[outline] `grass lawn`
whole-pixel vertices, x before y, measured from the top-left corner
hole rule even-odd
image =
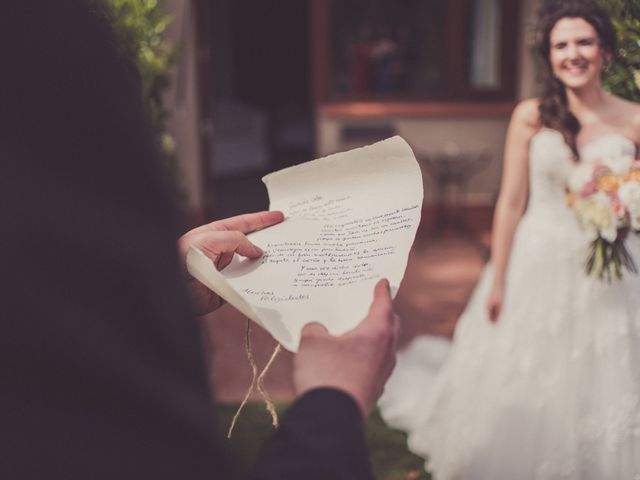
[[[426,480],[430,478],[423,470],[423,460],[409,452],[406,447],[406,436],[401,432],[387,428],[377,412],[368,419],[366,427],[368,443],[371,451],[374,470],[377,480]],[[233,456],[233,461],[239,473],[244,473],[257,453],[262,442],[273,430],[269,414],[265,411],[263,403],[249,403],[245,407],[237,423],[232,437],[229,441],[229,448]],[[220,424],[223,429],[227,429],[236,410],[239,405],[218,405],[217,410]],[[279,415],[286,411],[287,404],[276,405]]]

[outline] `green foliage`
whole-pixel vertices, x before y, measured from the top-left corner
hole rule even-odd
[[[370,449],[375,478],[382,480],[430,480],[431,476],[424,470],[425,461],[407,450],[407,435],[386,425],[377,411],[367,419],[366,426],[367,443]]]
[[[143,99],[148,111],[152,125],[160,137],[164,133],[166,114],[162,104],[162,94],[169,84],[169,71],[177,57],[177,49],[169,45],[163,40],[162,35],[166,28],[172,22],[172,16],[164,13],[162,0],[106,0],[111,16],[112,24],[126,52],[134,59],[140,75],[142,86]]]
[[[401,432],[390,429],[376,412],[367,419],[366,426],[367,442],[369,446],[375,477],[379,480],[427,480],[431,478],[424,470],[424,460],[414,455],[407,450],[406,441],[406,435]],[[256,403],[250,402],[244,408],[235,427],[232,437],[228,442],[231,458],[238,474],[245,474],[258,454],[262,444],[274,430],[271,424],[271,419],[262,402]],[[216,409],[220,429],[227,429],[238,405],[218,405]],[[281,417],[289,405],[285,403],[278,403],[276,409]]]
[[[174,18],[166,14],[163,0],[102,0],[106,4],[112,25],[126,54],[133,59],[140,76],[143,100],[158,143],[159,150],[163,156],[165,170],[170,182],[173,186],[175,196],[178,201],[185,201],[185,193],[179,185],[179,168],[175,152],[175,141],[166,128],[167,113],[162,102],[162,96],[170,81],[169,73],[178,56],[178,49],[164,41],[162,34]]]
[[[617,59],[607,70],[605,77],[605,85],[613,93],[636,102],[640,102],[640,0],[599,0],[600,4],[609,12],[618,34],[619,45]]]
[[[605,88],[613,93],[622,97],[640,103],[640,0],[596,0],[609,14],[617,32],[618,42],[618,49],[615,61],[610,64],[605,71],[604,80]],[[540,0],[543,5],[562,3],[563,0]],[[537,61],[541,62],[543,60],[537,57]]]

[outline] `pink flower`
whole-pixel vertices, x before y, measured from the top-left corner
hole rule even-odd
[[[627,213],[625,207],[622,203],[616,192],[609,192],[609,197],[611,201],[612,208],[616,216],[621,219],[625,217]]]
[[[592,180],[590,181],[584,185],[580,192],[580,195],[582,198],[586,198],[590,196],[596,192],[596,180]]]
[[[593,173],[593,180],[596,181],[602,177],[611,173],[611,170],[606,166],[602,165],[598,165],[594,168]]]

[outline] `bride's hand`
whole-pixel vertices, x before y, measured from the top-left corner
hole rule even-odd
[[[489,318],[491,322],[496,323],[500,315],[502,309],[504,294],[504,289],[499,286],[494,286],[489,295],[487,303],[487,309]]]
[[[225,268],[231,261],[235,253],[250,258],[259,258],[263,252],[256,246],[248,240],[245,234],[268,227],[283,221],[284,217],[283,213],[278,211],[265,211],[256,213],[241,215],[213,222],[196,228],[186,233],[179,239],[178,246],[181,261],[186,272],[186,258],[190,246],[195,246],[214,262],[218,270]],[[223,304],[223,300],[208,288],[187,273],[187,283],[198,314],[203,315],[217,309]]]

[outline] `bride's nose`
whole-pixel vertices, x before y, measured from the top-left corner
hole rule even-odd
[[[577,45],[575,44],[571,44],[567,46],[567,48],[566,52],[568,60],[577,60],[581,57],[579,49]]]

